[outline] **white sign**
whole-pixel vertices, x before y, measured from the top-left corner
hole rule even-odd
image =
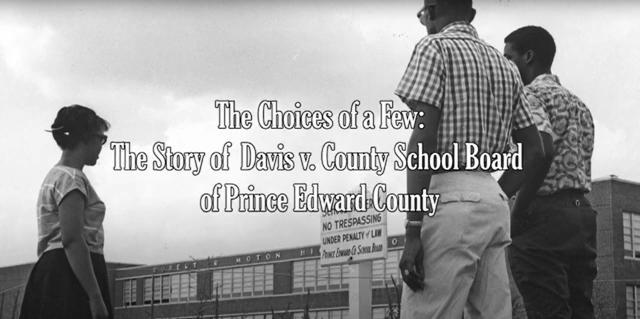
[[[353,207],[365,208],[360,211],[355,209],[350,211],[340,211],[332,210],[322,212],[321,223],[321,234],[320,261],[321,265],[341,264],[374,259],[387,258],[387,211],[376,211],[373,206],[373,200],[384,201],[384,198],[373,199],[371,193],[367,192],[366,184],[360,184],[359,190],[355,194]]]

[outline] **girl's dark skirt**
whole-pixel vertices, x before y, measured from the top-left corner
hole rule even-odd
[[[92,319],[88,296],[73,272],[63,249],[54,249],[44,253],[39,259],[32,270],[26,287],[21,310],[20,319]],[[109,318],[113,318],[113,311],[110,300],[107,271],[104,256],[100,254],[90,253],[94,271],[106,306],[109,311]]]

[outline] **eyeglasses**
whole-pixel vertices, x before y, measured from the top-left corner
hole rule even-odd
[[[91,135],[99,138],[100,138],[100,141],[101,145],[104,145],[106,142],[108,138],[108,136],[107,135],[94,133],[94,134]]]

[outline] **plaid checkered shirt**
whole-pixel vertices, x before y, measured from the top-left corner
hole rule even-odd
[[[538,122],[539,130],[549,132],[553,139],[553,145],[555,156],[543,183],[537,193],[541,195],[548,195],[566,189],[588,192],[591,190],[591,161],[594,145],[594,125],[591,113],[585,104],[576,96],[561,85],[557,76],[550,74],[542,74],[537,77],[528,85],[524,89],[525,94],[533,110],[544,110],[548,116],[551,131],[544,130]]]
[[[503,57],[502,53],[478,38],[475,28],[467,22],[455,22],[448,25],[439,33],[426,36],[417,43],[405,72],[395,92],[403,101],[412,100],[429,104],[442,110],[438,131],[436,152],[441,153],[453,153],[453,142],[458,142],[460,167],[464,167],[465,152],[464,143],[469,142],[477,144],[480,153],[500,153],[508,151],[511,146],[511,130],[524,128],[534,124],[528,103],[523,92],[523,86],[516,66]]]

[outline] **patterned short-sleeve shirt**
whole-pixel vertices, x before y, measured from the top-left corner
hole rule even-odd
[[[544,109],[548,116],[551,127],[551,133],[555,155],[553,161],[542,185],[538,191],[539,195],[549,195],[565,189],[578,190],[586,192],[591,191],[591,160],[594,144],[594,126],[592,116],[586,105],[576,96],[561,85],[557,76],[550,74],[542,74],[535,78],[530,84],[525,87],[525,93],[533,109]]]
[[[441,109],[441,118],[438,130],[436,151],[440,153],[451,153],[454,147],[453,143],[458,143],[461,162],[465,157],[464,142],[476,143],[479,152],[494,153],[509,151],[512,130],[524,128],[534,124],[527,100],[524,95],[522,82],[516,66],[505,58],[501,52],[479,39],[475,28],[467,22],[455,22],[445,27],[441,32],[424,37],[415,47],[411,59],[395,92],[403,101],[412,100],[429,104]]]
[[[527,98],[530,107],[530,111],[532,115],[533,120],[538,130],[553,136],[553,131],[547,114],[543,104],[539,99],[539,98],[529,93],[525,86],[525,95]]]
[[[63,248],[61,231],[59,206],[66,195],[72,191],[77,190],[83,194],[85,198],[84,223],[83,236],[91,252],[102,254],[104,243],[104,232],[102,224],[104,219],[106,208],[89,182],[85,174],[80,170],[66,166],[57,165],[52,168],[44,179],[39,193],[37,205],[38,225],[38,232],[39,236],[37,250],[38,257],[47,251],[58,248]]]

